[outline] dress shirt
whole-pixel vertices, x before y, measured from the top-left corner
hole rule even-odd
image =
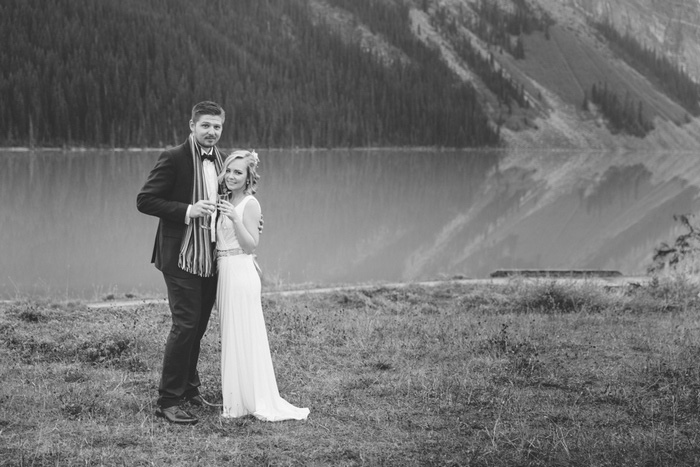
[[[203,173],[205,185],[207,192],[207,198],[211,201],[215,203],[217,202],[218,184],[215,164],[213,161],[206,159],[202,159]],[[215,227],[216,219],[215,214],[210,216],[211,240],[213,243],[216,239]],[[189,225],[190,219],[190,211],[193,205],[189,205],[186,214],[185,223]],[[208,152],[205,149],[200,147],[202,154],[210,154],[214,150],[210,147]]]

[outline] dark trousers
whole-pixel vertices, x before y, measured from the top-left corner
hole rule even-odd
[[[165,348],[161,381],[159,387],[158,405],[163,408],[181,404],[182,398],[188,398],[198,394],[201,383],[198,375],[197,366],[200,350],[200,342],[206,330],[216,296],[217,277],[204,278],[194,275],[188,277],[174,276],[163,272],[167,288],[172,320],[172,326],[168,335]]]

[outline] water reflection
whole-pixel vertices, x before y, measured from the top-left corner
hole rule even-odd
[[[655,244],[674,235],[673,213],[697,212],[700,163],[694,154],[625,153],[454,151],[402,150],[260,151],[262,180],[259,195],[266,221],[259,251],[259,259],[268,280],[287,283],[319,283],[416,280],[455,275],[483,277],[497,268],[613,268],[630,275],[643,273]],[[86,151],[82,152],[0,152],[0,265],[0,299],[28,294],[96,298],[111,291],[163,294],[162,278],[149,262],[157,220],[136,212],[135,197],[159,152]]]

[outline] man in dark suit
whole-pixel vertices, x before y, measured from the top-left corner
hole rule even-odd
[[[193,107],[189,124],[191,133],[185,143],[162,152],[137,197],[137,207],[140,212],[160,218],[153,252],[152,261],[163,274],[167,289],[172,319],[172,325],[166,342],[156,415],[176,424],[195,424],[199,420],[183,408],[183,404],[203,405],[199,391],[200,382],[197,369],[201,340],[205,332],[215,300],[217,283],[214,246],[217,188],[216,177],[222,166],[222,158],[216,145],[220,137],[226,114],[219,104],[204,100]]]

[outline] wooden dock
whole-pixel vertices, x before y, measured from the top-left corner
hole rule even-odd
[[[585,269],[502,269],[491,272],[490,277],[494,278],[515,277],[536,277],[545,278],[549,277],[556,278],[611,278],[623,276],[621,272],[613,270]]]

